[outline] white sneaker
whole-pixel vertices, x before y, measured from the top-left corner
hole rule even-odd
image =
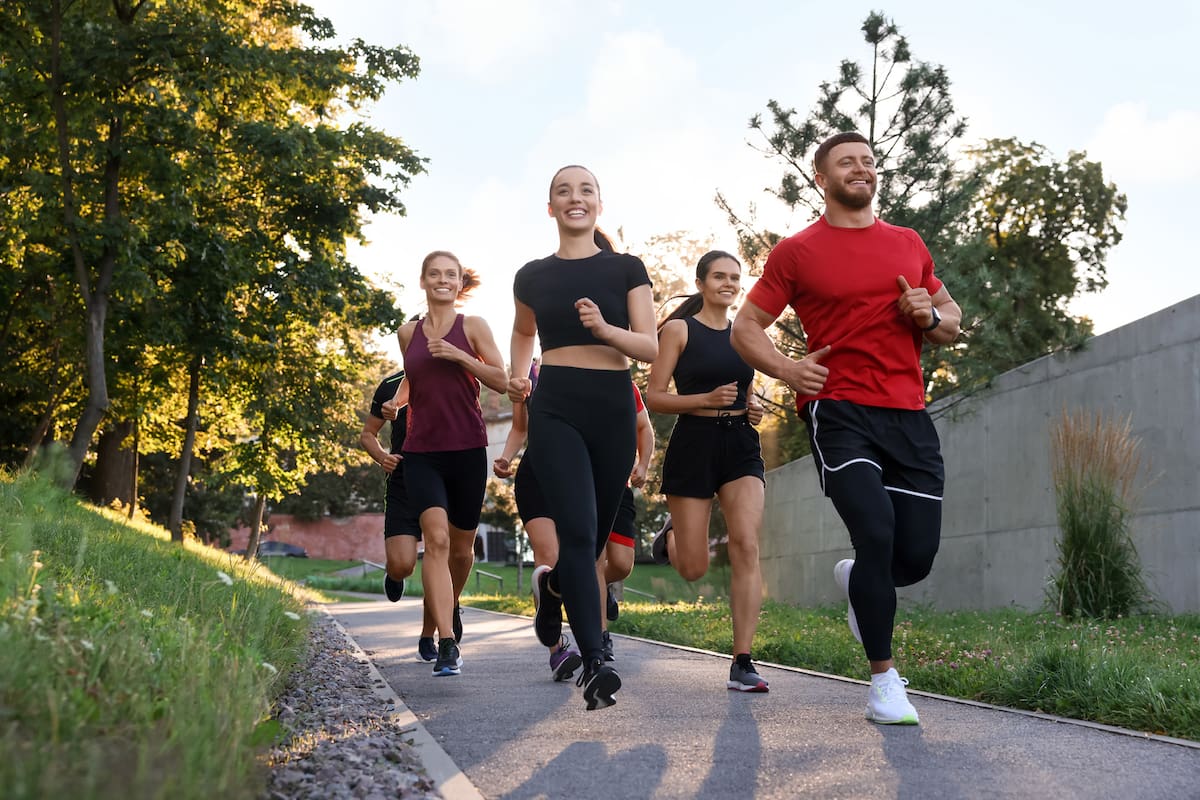
[[[854,609],[849,599],[849,583],[851,571],[855,562],[851,559],[844,559],[835,564],[834,571],[835,580],[841,589],[847,601],[848,609],[847,619],[849,628],[855,639],[861,644],[862,638],[858,625]]]
[[[891,668],[885,673],[872,675],[865,715],[866,719],[881,724],[894,724],[915,725],[919,724],[918,714],[907,698],[905,687],[908,683],[907,679],[900,677],[895,669]]]

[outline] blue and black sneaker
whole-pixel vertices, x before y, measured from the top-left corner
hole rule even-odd
[[[438,647],[433,637],[420,637],[418,644],[418,653],[420,658],[424,661],[428,662],[435,661],[438,656]]]
[[[405,581],[402,579],[397,581],[393,579],[385,572],[384,581],[384,586],[385,594],[388,600],[394,603],[403,597],[405,588]]]
[[[452,638],[444,638],[439,641],[438,656],[433,668],[434,677],[457,676],[461,674],[462,661],[457,644]]]

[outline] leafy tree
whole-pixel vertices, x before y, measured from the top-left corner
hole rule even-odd
[[[811,158],[821,142],[836,133],[855,129],[867,138],[877,159],[877,205],[881,218],[920,231],[936,258],[953,242],[946,242],[942,231],[952,224],[965,203],[954,169],[954,148],[966,131],[966,121],[957,115],[950,95],[950,78],[942,66],[916,60],[898,26],[879,12],[870,12],[861,28],[871,56],[866,67],[848,59],[841,62],[836,80],[821,82],[818,100],[803,121],[798,120],[797,111],[774,99],[768,101],[769,121],[756,113],[749,126],[762,135],[763,143],[756,147],[769,158],[782,162],[785,170],[778,185],[769,191],[792,211],[803,210],[813,219],[823,212],[823,196],[816,184]],[[744,220],[718,192],[717,200],[737,230],[742,254],[752,269],[760,269],[771,249],[781,238],[778,233],[756,230],[752,217]]]
[[[963,301],[966,344],[955,348],[927,348],[925,365],[936,395],[982,385],[992,376],[1062,348],[1080,345],[1092,334],[1091,320],[1071,316],[1066,305],[1081,293],[1099,291],[1107,285],[1105,258],[1122,237],[1118,227],[1127,207],[1126,197],[1105,179],[1100,163],[1087,160],[1085,153],[1071,152],[1065,161],[1056,161],[1042,145],[1009,139],[991,139],[968,151],[972,164],[960,181],[971,188],[972,201],[958,237],[962,243],[938,271]]]

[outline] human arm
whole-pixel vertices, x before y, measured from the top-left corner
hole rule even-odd
[[[637,459],[629,483],[634,488],[640,488],[645,482],[654,449],[655,437],[647,408],[643,408],[637,415],[637,426],[636,430],[637,446]]]
[[[510,375],[507,388],[509,399],[514,403],[522,402],[532,390],[532,383],[528,376],[532,365],[534,338],[537,332],[536,317],[531,307],[518,300],[514,300],[515,310],[512,335],[510,345]]]
[[[399,414],[399,410],[408,404],[409,396],[409,384],[407,379],[401,379],[393,396],[391,399],[382,404],[381,409],[384,419],[391,420],[396,420]]]
[[[748,389],[746,400],[747,418],[751,425],[757,426],[761,421],[764,415],[764,408],[759,397],[754,391],[753,384]]]
[[[756,370],[784,381],[797,395],[815,395],[823,386],[830,371],[819,362],[832,350],[829,345],[806,355],[803,359],[795,360],[780,352],[766,332],[766,328],[774,323],[776,316],[770,314],[748,300],[739,311],[734,321],[731,334],[731,345],[747,363]]]
[[[653,362],[659,353],[651,286],[644,283],[627,291],[627,311],[630,324],[629,330],[607,323],[595,302],[586,297],[578,299],[575,304],[582,325],[586,328],[599,340],[617,350],[629,358],[644,362]]]
[[[475,350],[477,358],[444,339],[430,339],[428,343],[429,351],[432,356],[450,361],[457,364],[494,391],[503,392],[507,391],[507,376],[503,362],[503,358],[486,321],[482,317],[470,316],[464,318],[464,331],[471,346]]]
[[[652,365],[644,400],[648,408],[657,413],[682,414],[704,409],[720,409],[731,405],[737,398],[736,381],[720,386],[709,392],[701,394],[679,395],[668,390],[679,358],[688,342],[688,328],[685,320],[677,319],[665,323],[659,339],[659,355]]]
[[[378,436],[385,420],[372,415],[368,415],[360,435],[360,442],[376,463],[380,465],[389,475],[399,464],[402,457],[398,454],[388,454],[379,441]]]
[[[896,278],[901,294],[898,300],[899,309],[911,319],[913,324],[923,332],[925,339],[934,344],[949,344],[959,335],[961,325],[962,310],[951,296],[944,284],[931,296],[925,287],[911,287],[905,277],[901,275]],[[940,319],[939,324],[931,330],[926,330],[934,321],[932,308],[937,308]]]
[[[501,454],[493,463],[493,471],[496,476],[502,478],[512,477],[514,473],[512,466],[512,461],[526,442],[528,426],[528,411],[524,401],[513,404],[513,412],[512,423]]]

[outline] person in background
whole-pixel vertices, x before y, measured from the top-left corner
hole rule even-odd
[[[667,500],[671,523],[657,536],[651,549],[656,561],[671,564],[686,581],[699,580],[709,567],[709,526],[714,496],[718,499],[728,532],[727,548],[731,572],[730,599],[733,633],[733,658],[726,687],[731,690],[760,693],[770,690],[750,658],[762,602],[762,579],[759,558],[759,535],[765,499],[765,472],[758,433],[754,426],[761,418],[762,408],[752,390],[754,371],[730,345],[730,310],[741,294],[741,264],[728,252],[713,250],[700,257],[696,267],[696,293],[686,299],[659,325],[659,358],[652,364],[646,399],[651,411],[679,415],[664,456],[661,489]],[[668,391],[673,379],[675,392]]]
[[[426,603],[439,635],[438,654],[433,671],[434,676],[459,676],[462,662],[452,620],[461,615],[455,600],[463,588],[454,579],[466,576],[450,568],[451,542],[473,546],[485,492],[487,436],[479,401],[480,381],[497,392],[508,388],[503,359],[485,320],[457,313],[457,305],[478,282],[473,272],[464,269],[456,256],[446,251],[433,251],[423,260],[420,283],[426,294],[428,313],[421,319],[407,323],[397,332],[409,386],[409,424],[403,452],[403,465],[412,508],[418,516],[425,548],[421,575]]]

